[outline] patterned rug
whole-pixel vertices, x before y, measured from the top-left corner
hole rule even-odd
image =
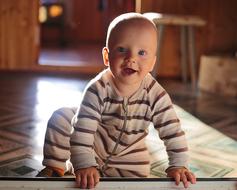
[[[174,106],[181,121],[182,127],[186,134],[189,146],[190,154],[190,169],[195,173],[197,177],[237,177],[237,142],[210,127],[191,115],[181,108],[177,106]],[[18,139],[17,133],[13,131],[13,134],[17,136],[10,139],[6,131],[1,132],[0,139],[0,154],[2,158],[2,162],[0,159],[0,176],[18,176],[33,177],[44,167],[41,165],[42,155],[42,144],[36,147],[28,146],[36,141],[35,139],[28,140],[30,139],[26,135],[28,130],[32,130],[35,128],[28,126],[24,126],[25,130],[19,130],[25,135],[27,140],[22,139]],[[150,128],[150,133],[147,139],[147,143],[151,156],[151,177],[165,177],[165,170],[167,166],[167,156],[162,141],[160,141],[156,131],[152,128]],[[7,154],[11,154],[11,159],[3,159],[3,155]],[[45,121],[40,125],[45,126]],[[41,134],[41,140],[45,134]],[[32,126],[35,124],[32,121]]]
[[[175,106],[176,111],[181,121],[182,127],[186,134],[186,136],[189,146],[190,168],[194,174],[198,177],[237,177],[237,142],[214,129],[199,120],[181,108],[177,106]],[[150,128],[150,134],[152,134],[148,136],[147,142],[152,158],[151,173],[151,177],[159,176],[160,177],[165,177],[165,173],[164,171],[167,166],[167,155],[165,151],[164,146],[162,141],[158,140],[158,136],[156,132],[153,128]]]

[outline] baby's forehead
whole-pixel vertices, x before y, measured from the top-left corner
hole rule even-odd
[[[106,42],[107,47],[108,47],[113,43],[121,40],[121,37],[130,33],[135,34],[145,35],[149,32],[149,36],[152,37],[157,36],[157,31],[156,27],[153,22],[147,19],[148,18],[138,17],[134,17],[132,18],[127,18],[120,20],[117,22],[112,23],[108,30]]]
[[[154,34],[155,35],[157,34],[156,29],[150,22],[144,19],[131,19],[119,23],[112,29],[110,38],[112,38],[120,36],[124,34],[130,34],[128,33],[137,34],[141,34],[149,33],[150,35]]]
[[[129,19],[126,19],[119,22],[114,26],[114,30],[116,30],[122,27],[130,27],[139,25],[141,27],[148,27],[155,28],[155,27],[152,22],[147,19],[143,18],[133,18]]]

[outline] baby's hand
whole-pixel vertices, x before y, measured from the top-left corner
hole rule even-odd
[[[173,167],[175,168],[170,168],[165,172],[167,172],[167,176],[170,177],[174,178],[176,182],[176,185],[179,185],[180,181],[182,181],[185,188],[188,188],[189,186],[188,180],[189,181],[193,184],[197,183],[196,182],[196,178],[194,174],[187,169],[183,167]]]
[[[80,169],[75,172],[76,178],[76,182],[77,186],[83,189],[90,188],[88,189],[94,188],[99,181],[100,176],[98,170],[94,167],[88,167],[90,168],[86,168]]]

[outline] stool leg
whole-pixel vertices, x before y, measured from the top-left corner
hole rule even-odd
[[[181,42],[180,40],[181,50],[181,65],[182,79],[184,83],[187,83],[187,26],[181,26],[180,36]]]
[[[189,44],[188,42],[189,48],[190,60],[191,78],[192,84],[192,88],[195,92],[197,89],[197,78],[196,74],[197,76],[196,67],[196,60],[195,43],[194,34],[194,30],[193,26],[188,26],[188,38]]]
[[[154,78],[158,77],[157,76],[157,72],[160,62],[161,48],[163,39],[165,26],[161,24],[162,25],[158,25],[158,35],[157,50],[157,59],[153,69],[151,73]]]

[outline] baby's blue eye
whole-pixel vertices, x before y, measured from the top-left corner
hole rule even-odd
[[[138,54],[143,56],[147,54],[146,53],[144,50],[140,50],[138,53]]]
[[[117,49],[119,53],[120,52],[122,53],[126,52],[126,49],[122,47],[118,47]]]

